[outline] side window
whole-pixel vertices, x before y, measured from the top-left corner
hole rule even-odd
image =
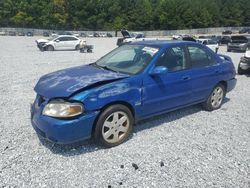
[[[76,38],[72,37],[67,37],[68,39],[66,40],[71,41],[73,41],[78,40]]]
[[[210,54],[201,48],[196,46],[189,46],[188,49],[190,56],[190,58],[192,65],[193,68],[204,67],[215,63],[214,59],[211,54]]]
[[[156,62],[156,66],[165,66],[171,72],[182,70],[187,68],[187,66],[185,52],[184,48],[180,47],[173,47],[169,49],[159,57],[158,61]]]
[[[67,37],[61,37],[57,39],[60,41],[67,41]]]

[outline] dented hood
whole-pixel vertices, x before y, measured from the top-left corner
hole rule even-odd
[[[45,75],[40,78],[34,89],[38,94],[46,98],[68,97],[80,90],[82,91],[87,87],[102,85],[108,82],[119,79],[123,78],[128,77],[128,75],[105,70],[95,67],[91,65],[86,65],[82,66],[66,69],[62,70]]]

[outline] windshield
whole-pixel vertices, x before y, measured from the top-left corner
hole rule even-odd
[[[144,70],[144,69],[152,59],[154,55],[158,52],[158,48],[141,45],[124,45],[118,48],[117,48],[105,56],[98,60],[95,64],[99,67],[117,72],[119,72],[129,74],[137,74]]]
[[[215,40],[209,40],[208,39],[207,44],[217,44],[217,41]]]
[[[47,40],[50,41],[51,41],[58,37],[59,36],[52,36],[52,37]]]

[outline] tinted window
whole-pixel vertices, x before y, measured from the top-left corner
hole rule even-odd
[[[207,66],[214,63],[214,59],[213,59],[212,55],[211,55],[207,52],[201,48],[199,47],[193,46],[189,46],[188,49],[190,55],[190,59],[192,64],[192,67],[202,67]]]
[[[67,37],[68,42],[69,41],[73,41],[78,40],[76,38],[72,37]]]
[[[56,40],[63,41],[67,41],[67,38],[69,37],[60,37]]]
[[[217,41],[215,40],[210,40],[206,41],[209,42],[206,44],[217,44]]]
[[[159,58],[156,64],[156,66],[165,66],[170,71],[176,71],[185,69],[187,67],[186,62],[185,50],[181,47],[174,47],[169,49],[168,48],[167,52],[162,54]]]
[[[233,36],[231,37],[232,43],[247,43],[248,41],[248,39],[244,36]]]

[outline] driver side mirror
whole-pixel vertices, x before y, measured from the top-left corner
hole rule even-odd
[[[56,42],[60,42],[60,40],[58,39],[56,40],[54,41]]]
[[[156,75],[160,75],[164,74],[168,72],[168,69],[166,67],[162,66],[158,66],[156,67],[151,71],[150,75],[155,76]]]

